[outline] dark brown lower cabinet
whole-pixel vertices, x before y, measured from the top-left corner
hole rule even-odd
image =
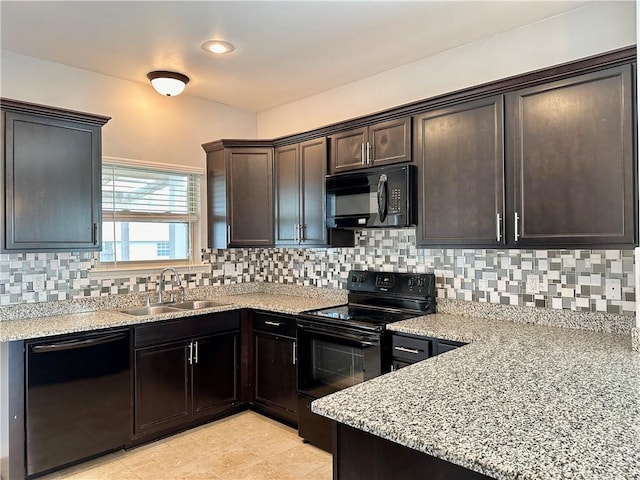
[[[135,346],[134,359],[134,438],[140,438],[152,433],[159,433],[181,428],[208,418],[212,418],[234,411],[239,405],[239,318],[237,312],[226,312],[222,314],[205,315],[201,318],[190,318],[137,327],[134,331]],[[183,336],[193,334],[188,339]]]
[[[196,340],[197,344],[198,355],[192,368],[192,404],[194,418],[211,415],[215,415],[228,409],[238,401],[238,362],[239,332],[230,332],[202,338]]]
[[[334,434],[333,464],[334,468],[333,476],[334,480],[386,480],[390,479],[399,480],[483,480],[492,478],[446,461],[348,426],[340,423],[336,423]]]
[[[136,349],[135,356],[135,433],[161,430],[182,423],[190,417],[189,394],[189,370],[187,358],[187,345],[184,341],[172,344]]]
[[[465,345],[465,343],[442,339],[395,332],[391,335],[392,345],[392,361],[391,370],[397,370],[404,367],[460,347]]]
[[[278,315],[264,314],[255,314],[254,321],[254,353],[255,365],[254,388],[254,403],[258,409],[287,422],[296,425],[298,420],[297,409],[298,404],[297,391],[295,319]]]

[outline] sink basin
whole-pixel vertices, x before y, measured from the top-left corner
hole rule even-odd
[[[171,304],[171,307],[186,310],[193,310],[223,306],[228,304],[214,301],[210,300],[192,300],[183,302]]]
[[[155,315],[157,314],[177,312],[179,309],[163,305],[158,305],[154,306],[150,306],[131,308],[120,310],[120,312],[128,315],[137,316]]]

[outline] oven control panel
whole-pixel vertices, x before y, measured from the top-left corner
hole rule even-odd
[[[380,292],[399,294],[427,296],[435,296],[435,278],[434,274],[422,274],[391,272],[379,272],[371,271],[353,270],[349,272],[347,284],[348,291],[365,293]]]

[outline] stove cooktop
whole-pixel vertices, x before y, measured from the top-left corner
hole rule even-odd
[[[303,312],[306,317],[312,317],[330,322],[351,325],[358,325],[373,328],[383,329],[386,324],[411,318],[422,315],[421,313],[413,312],[395,311],[386,309],[370,308],[361,306],[345,304],[339,306]]]

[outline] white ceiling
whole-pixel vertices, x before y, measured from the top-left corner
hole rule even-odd
[[[226,1],[2,1],[0,5],[2,49],[137,82],[147,83],[146,74],[153,70],[174,70],[192,78],[184,93],[257,112],[284,104],[531,23],[584,6],[587,1],[345,1]],[[225,39],[237,47],[233,54],[215,57],[202,51],[199,46],[208,39]]]

